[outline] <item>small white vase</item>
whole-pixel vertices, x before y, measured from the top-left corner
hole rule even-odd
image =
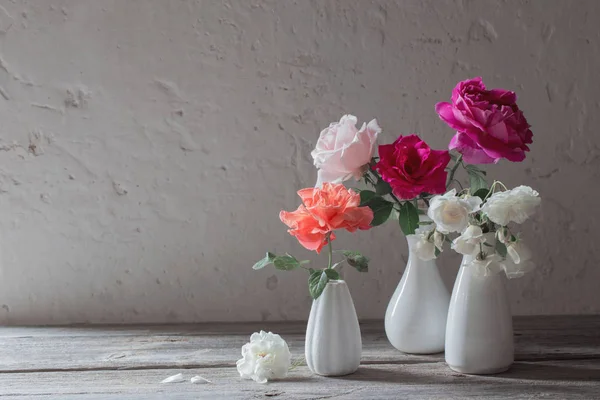
[[[361,333],[354,305],[346,282],[342,280],[330,280],[319,298],[313,302],[308,322],[305,346],[305,354],[307,365],[313,373],[325,376],[339,376],[351,374],[358,369],[362,351]]]
[[[468,265],[472,260],[473,256],[464,256],[451,298],[446,331],[446,348],[445,359],[451,369],[461,373],[470,374],[492,374],[506,371],[514,361],[514,350],[512,320],[506,287],[506,276],[504,272],[485,274]],[[493,239],[488,242],[493,245]]]
[[[444,351],[445,332],[450,295],[439,273],[435,260],[424,261],[420,259],[410,250],[412,242],[418,240],[417,235],[408,235],[407,239],[409,246],[409,256],[407,265],[403,275],[388,305],[385,316],[385,329],[388,340],[397,349],[405,353],[418,354],[432,354]]]

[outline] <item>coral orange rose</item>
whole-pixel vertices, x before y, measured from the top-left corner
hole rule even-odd
[[[324,183],[322,188],[308,188],[297,191],[303,203],[295,212],[280,211],[280,220],[289,227],[288,233],[296,237],[302,246],[310,250],[315,250],[319,254],[321,250],[327,243],[327,238],[332,241],[336,239],[333,230],[344,229],[352,233],[358,229],[365,230],[371,228],[370,224],[373,218],[373,211],[368,207],[359,207],[360,199],[359,195],[341,184]]]

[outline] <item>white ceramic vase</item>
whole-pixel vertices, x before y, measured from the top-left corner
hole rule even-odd
[[[305,346],[305,356],[307,364],[311,371],[317,374],[327,376],[339,376],[351,374],[357,370],[359,366],[362,350],[361,334],[355,308],[346,282],[342,280],[330,280],[319,298],[313,302],[308,322]]]
[[[388,305],[385,316],[385,329],[388,340],[397,349],[405,353],[418,354],[432,354],[444,351],[444,346],[447,316],[450,294],[439,273],[435,260],[425,261],[421,260],[410,250],[412,242],[418,240],[417,235],[408,235],[407,239],[409,246],[409,256],[405,271]]]
[[[464,256],[454,287],[451,299],[446,330],[446,342],[445,359],[450,368],[458,372],[468,374],[492,374],[506,371],[514,361],[514,350],[512,320],[506,287],[506,276],[504,272],[485,274],[468,265],[472,260],[472,256]]]

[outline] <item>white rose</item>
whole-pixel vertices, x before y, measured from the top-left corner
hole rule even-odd
[[[438,231],[436,230],[433,235],[433,242],[436,248],[441,252],[443,251],[444,235]]]
[[[475,274],[478,276],[485,276],[499,273],[502,267],[500,263],[502,259],[497,253],[493,253],[491,254],[486,254],[484,259],[479,259],[479,256],[474,258],[468,266],[475,269]]]
[[[508,278],[511,279],[518,278],[535,269],[536,266],[534,262],[530,260],[521,261],[518,265],[508,258],[500,262]]]
[[[365,165],[369,164],[375,149],[377,136],[382,131],[375,118],[367,124],[363,124],[360,130],[356,129],[357,118],[352,115],[344,115],[338,123],[333,123],[321,132],[315,148],[311,153],[314,160],[314,164],[318,169],[318,177],[316,186],[320,187],[324,182],[340,183],[353,177],[360,179],[365,171]]]
[[[436,245],[432,241],[428,240],[431,231],[423,233],[416,234],[414,240],[409,240],[409,244],[413,253],[420,259],[425,261],[432,260],[436,258]]]
[[[493,222],[500,225],[505,226],[512,221],[520,224],[526,221],[534,213],[536,209],[541,203],[541,199],[538,192],[527,186],[520,186],[507,191],[495,193],[489,197],[481,209],[488,217]]]
[[[253,333],[250,338],[250,342],[246,344],[242,347],[242,359],[238,360],[236,364],[239,373],[242,378],[251,379],[259,383],[265,383],[270,379],[278,379],[286,377],[291,365],[291,355],[287,343],[278,335],[270,332],[260,331],[260,333]]]
[[[507,258],[501,263],[504,269],[508,278],[517,278],[522,276],[527,273],[532,271],[536,266],[532,260],[532,254],[529,248],[521,240],[508,244],[507,249]]]
[[[482,201],[478,196],[470,196],[466,198],[461,198],[456,196],[456,188],[443,195],[434,196],[431,200],[427,215],[436,223],[438,230],[442,233],[447,234],[453,232],[461,232],[468,227],[468,214],[478,211]]]
[[[482,230],[479,226],[469,225],[465,231],[458,237],[453,241],[451,246],[453,250],[461,254],[466,255],[471,255],[480,250],[480,244],[485,242],[486,240]]]
[[[497,231],[497,237],[498,241],[504,244],[507,244],[509,240],[508,232],[507,228],[502,227],[501,229]]]

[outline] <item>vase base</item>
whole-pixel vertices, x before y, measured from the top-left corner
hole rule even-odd
[[[405,351],[399,350],[403,353],[409,355],[431,355],[442,354],[444,351],[445,350],[427,351],[422,352],[412,351]]]
[[[510,368],[512,364],[506,366],[489,368],[487,369],[477,369],[465,367],[451,366],[453,365],[447,364],[453,371],[469,375],[485,375],[498,374],[506,371]]]
[[[338,377],[350,375],[355,373],[358,369],[358,368],[350,372],[332,373],[320,373],[313,371],[312,372],[317,375],[327,377]]]
[[[410,350],[406,350],[396,347],[394,347],[398,350],[403,353],[411,355],[430,355],[439,354],[444,352],[444,348],[438,349],[433,349],[413,350],[415,349]]]

